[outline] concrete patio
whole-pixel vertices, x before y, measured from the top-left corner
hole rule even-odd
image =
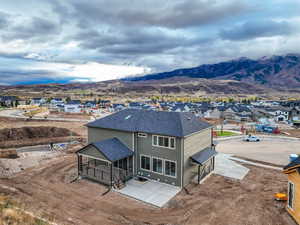
[[[135,199],[139,200],[157,207],[162,207],[178,193],[181,189],[178,187],[162,183],[156,181],[150,180],[143,182],[133,179],[132,179],[127,182],[125,187],[123,189],[119,190],[115,189],[115,191]]]

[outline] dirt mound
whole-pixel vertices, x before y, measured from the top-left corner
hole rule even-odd
[[[42,126],[38,127],[28,127],[14,128],[10,128],[0,129],[0,142],[5,141],[13,141],[29,139],[40,138],[45,138],[62,137],[73,136],[77,136],[79,135],[73,132],[72,133],[69,129],[63,128],[45,126]]]

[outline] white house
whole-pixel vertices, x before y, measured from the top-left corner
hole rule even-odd
[[[46,99],[42,98],[32,98],[31,101],[31,105],[35,105],[39,106],[45,103],[46,103]]]
[[[82,108],[81,106],[81,102],[78,100],[74,100],[67,102],[64,106],[64,111],[67,113],[80,113]]]

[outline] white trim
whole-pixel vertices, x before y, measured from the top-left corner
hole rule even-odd
[[[164,175],[164,161],[166,161],[162,158],[156,157],[157,156],[152,156],[151,165],[152,170],[151,171],[156,174],[163,175]],[[157,172],[153,170],[153,159],[157,159],[162,161],[162,173]]]
[[[147,133],[140,133],[139,131],[138,136],[138,137],[145,138],[147,138],[148,134],[147,136]]]
[[[164,162],[164,176],[171,177],[172,178],[176,178],[177,180],[177,161],[176,161],[165,159]],[[174,162],[175,164],[175,176],[169,175],[166,174],[165,164],[167,161],[170,162]]]
[[[171,149],[173,149],[171,150],[176,149],[176,137],[168,136],[156,135],[153,134],[152,137],[152,146],[155,147],[164,148]],[[160,146],[159,143],[159,139],[160,137],[164,138],[168,138],[169,146],[170,147]],[[157,145],[154,145],[154,137],[156,136],[157,138]],[[171,139],[174,139],[174,147],[171,147]]]
[[[295,194],[295,184],[293,182],[289,181],[288,182],[288,196],[287,207],[292,210],[294,210],[294,206]],[[289,205],[289,201],[290,197],[289,192],[290,194],[290,184],[292,184],[293,188],[293,197],[291,205],[292,203],[292,206]]]
[[[139,166],[141,170],[147,171],[151,172],[152,170],[151,171],[152,167],[151,163],[152,164],[151,156],[140,154],[140,166]],[[150,169],[149,170],[147,169],[142,168],[142,161],[141,160],[142,156],[147,157],[150,159]]]

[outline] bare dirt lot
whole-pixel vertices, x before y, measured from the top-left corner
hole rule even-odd
[[[39,120],[29,120],[13,118],[8,118],[0,117],[0,129],[5,133],[3,129],[10,129],[9,134],[13,140],[12,140],[10,144],[8,136],[5,141],[0,142],[0,148],[9,148],[21,146],[35,145],[44,144],[48,144],[51,142],[65,142],[75,138],[84,139],[86,138],[86,129],[84,126],[85,122],[71,122],[63,121],[59,122],[55,121]],[[51,127],[51,129],[43,129],[39,133],[39,127]],[[31,131],[37,131],[36,133]],[[43,131],[45,133],[42,135]],[[24,129],[27,127],[28,129]]]
[[[220,141],[217,146],[217,151],[220,152],[255,160],[269,163],[282,166],[288,164],[289,160],[289,155],[294,153],[296,154],[300,154],[300,140],[292,140],[288,139],[286,140],[282,138],[273,138],[263,137],[260,142],[246,142],[241,139],[235,139],[223,141]]]
[[[65,128],[44,126],[27,126],[19,128],[8,128],[0,129],[0,148],[22,147],[26,145],[32,145],[32,143],[37,143],[42,144],[40,143],[58,142],[62,140],[68,140],[68,136],[69,137],[73,136],[78,137],[79,135]]]
[[[47,116],[50,118],[64,118],[75,119],[86,120],[90,120],[90,116],[88,114],[78,113],[72,113],[56,112],[49,112],[51,113]]]
[[[25,204],[26,209],[37,213],[60,224],[93,225],[100,224],[111,225],[131,224],[135,225],[146,224],[164,224],[181,225],[185,224],[218,225],[295,225],[284,209],[284,203],[276,202],[273,198],[274,193],[280,191],[286,192],[287,177],[280,171],[249,166],[250,171],[243,181],[238,181],[225,178],[214,174],[201,185],[192,184],[187,187],[188,192],[183,190],[169,203],[169,207],[159,209],[147,205],[112,191],[103,196],[107,189],[102,185],[86,180],[81,180],[70,183],[76,172],[76,158],[74,154],[66,153],[42,166],[25,170],[10,179],[0,179],[0,191]]]

